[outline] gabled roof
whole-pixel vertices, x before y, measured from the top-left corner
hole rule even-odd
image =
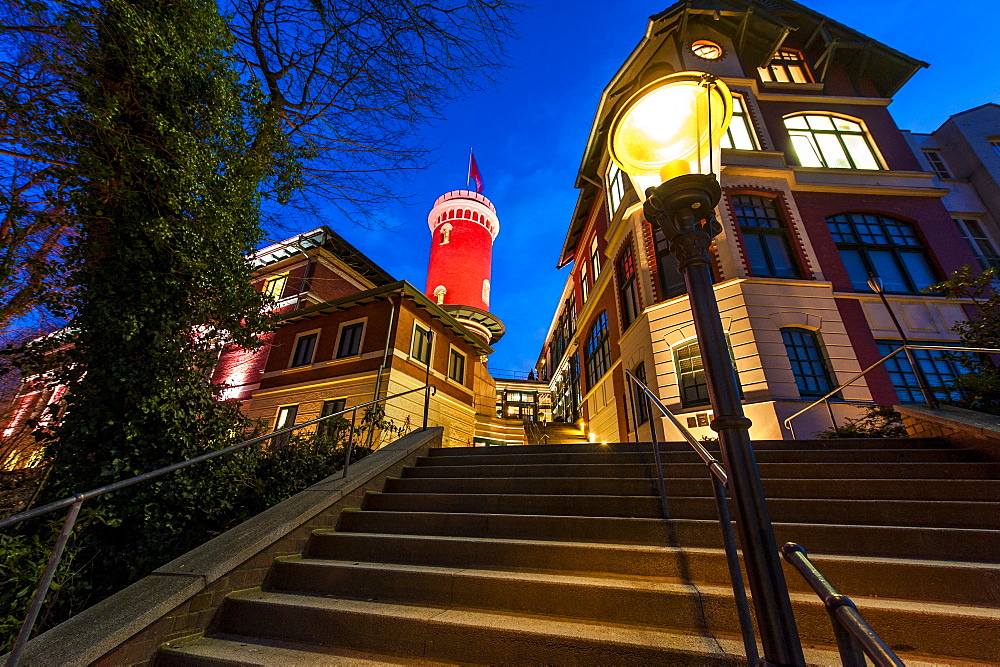
[[[373,284],[379,286],[394,282],[394,278],[363,253],[326,225],[260,249],[250,257],[254,270],[262,268],[316,248],[324,248]]]
[[[928,65],[792,0],[682,0],[650,18],[644,36],[603,91],[578,173],[576,185],[581,191],[557,266],[563,266],[571,261],[602,177],[599,168],[604,156],[607,126],[617,106],[648,79],[663,58],[662,52],[666,44],[683,38],[694,25],[701,23],[730,37],[740,60],[748,67],[767,64],[790,35],[795,33],[805,48],[818,47],[824,51],[822,73],[832,61],[843,65],[856,82],[863,80],[871,82],[882,97],[891,98],[919,69]]]

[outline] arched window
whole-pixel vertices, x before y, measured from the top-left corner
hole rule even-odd
[[[479,222],[480,218],[478,212],[473,211],[472,216],[473,221]]]
[[[759,67],[758,72],[762,82],[790,83],[812,83],[812,78],[809,69],[801,53],[790,49],[779,49],[766,67]]]
[[[874,170],[881,169],[871,142],[863,126],[860,122],[826,114],[809,113],[790,116],[784,119],[785,126],[788,131],[799,165],[806,167],[817,167]]]
[[[733,195],[731,201],[736,219],[739,225],[753,277],[797,278],[801,275],[793,258],[786,228],[775,199],[760,195]]]
[[[823,396],[832,389],[830,378],[818,339],[814,331],[798,328],[781,328],[781,334],[796,382],[801,396]]]
[[[446,223],[440,227],[441,233],[441,240],[439,245],[442,245],[450,243],[450,234],[453,228],[453,227],[450,223]]]
[[[490,297],[490,292],[491,288],[489,279],[484,279],[482,286],[482,299],[485,304],[489,307]]]
[[[874,274],[882,279],[885,291],[891,293],[918,293],[925,287],[939,280],[914,229],[910,224],[884,215],[869,213],[846,213],[827,218],[826,222],[836,244],[854,288],[860,291],[871,292],[867,282],[870,274]]]
[[[592,389],[610,367],[610,351],[607,312],[602,310],[591,328],[587,338],[585,353],[585,364],[587,372],[588,390]]]

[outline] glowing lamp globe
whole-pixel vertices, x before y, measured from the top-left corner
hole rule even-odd
[[[720,143],[732,117],[733,99],[728,87],[714,76],[699,72],[688,71],[667,75],[648,84],[631,96],[617,113],[612,122],[609,139],[609,150],[612,161],[628,174],[641,199],[645,200],[645,191],[678,176],[697,173],[708,174],[718,167],[721,154]]]

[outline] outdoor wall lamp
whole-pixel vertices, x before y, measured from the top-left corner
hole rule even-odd
[[[699,72],[680,72],[657,79],[633,94],[614,115],[609,135],[609,152],[612,160],[628,175],[644,203],[645,219],[661,228],[685,280],[715,418],[710,425],[717,432],[729,482],[731,496],[736,506],[736,521],[766,663],[782,665],[804,665],[804,659],[748,430],[751,422],[745,417],[714,290],[709,251],[712,240],[721,230],[714,211],[722,195],[715,173],[721,156],[720,141],[732,117],[732,96],[725,84],[712,75]]]

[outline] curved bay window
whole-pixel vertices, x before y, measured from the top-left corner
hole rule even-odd
[[[784,344],[799,391],[800,396],[823,396],[833,388],[818,338],[813,331],[797,328],[782,328],[781,333]]]
[[[740,228],[752,275],[758,277],[799,278],[801,274],[793,258],[786,228],[775,199],[756,195],[735,195],[730,198],[734,213]]]
[[[881,278],[886,293],[918,293],[925,287],[938,281],[925,249],[911,224],[884,215],[868,213],[846,213],[827,218],[826,222],[840,253],[854,288],[859,291],[871,292],[867,282],[869,275],[873,274]]]
[[[790,137],[799,164],[804,167],[816,167],[871,170],[878,170],[882,168],[875,155],[875,151],[864,127],[860,122],[836,116],[817,113],[809,113],[785,117],[784,123]]]
[[[587,390],[591,390],[610,367],[610,350],[607,311],[602,311],[598,316],[588,334],[585,350],[585,362],[588,383]]]

